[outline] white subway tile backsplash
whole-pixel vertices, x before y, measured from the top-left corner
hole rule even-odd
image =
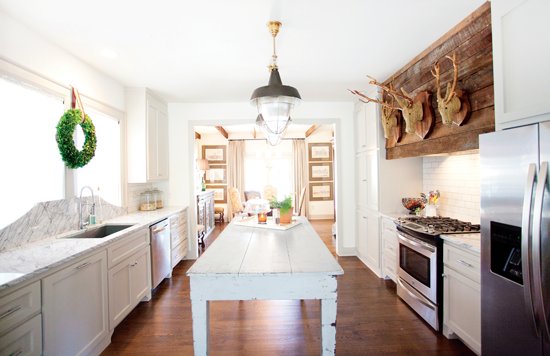
[[[480,220],[479,161],[479,154],[469,154],[467,155],[441,156],[427,157],[423,157],[423,188],[426,194],[430,191],[435,190],[439,190],[441,194],[441,199],[437,202],[439,215],[444,216],[448,216],[462,220],[478,224]]]

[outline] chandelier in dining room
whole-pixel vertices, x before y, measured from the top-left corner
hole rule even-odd
[[[268,143],[273,146],[277,145],[282,139],[288,126],[291,122],[291,113],[293,108],[301,104],[302,100],[297,89],[290,86],[283,85],[278,69],[275,42],[281,23],[277,21],[270,21],[267,25],[273,38],[273,55],[269,66],[270,76],[268,85],[255,89],[250,100],[250,104],[258,109],[258,116],[256,122]]]

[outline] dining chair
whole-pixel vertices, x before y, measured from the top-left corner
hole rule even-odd
[[[270,200],[274,196],[276,199],[277,195],[277,188],[271,185],[268,185],[264,187],[263,192],[263,199]]]
[[[256,191],[244,191],[245,202],[251,199],[260,198],[261,198],[260,192]]]
[[[233,187],[229,189],[229,195],[233,212],[233,217],[239,216],[248,217],[248,214],[244,212],[244,205],[241,201],[239,190]]]

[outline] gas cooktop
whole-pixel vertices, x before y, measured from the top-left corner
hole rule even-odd
[[[433,235],[448,234],[480,233],[480,224],[473,224],[469,222],[465,222],[447,217],[442,217],[438,216],[434,217],[413,216],[411,217],[402,217],[397,219],[397,224],[402,227],[420,233]]]

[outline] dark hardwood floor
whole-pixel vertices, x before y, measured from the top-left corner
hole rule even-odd
[[[338,278],[337,355],[475,355],[458,340],[449,340],[434,331],[397,297],[395,283],[377,278],[357,257],[336,257],[346,273]],[[319,302],[314,300],[298,301],[258,301],[245,301],[211,302],[210,317],[210,355],[319,355],[320,349]],[[101,355],[193,355],[191,302],[189,298],[189,279],[185,274],[195,261],[181,261],[174,270],[172,278],[164,280],[154,292],[151,302],[139,304],[115,330],[111,343]],[[336,242],[331,235],[332,220],[315,220],[310,222],[334,255]],[[214,241],[226,225],[217,224],[215,229],[205,241],[206,249]]]

